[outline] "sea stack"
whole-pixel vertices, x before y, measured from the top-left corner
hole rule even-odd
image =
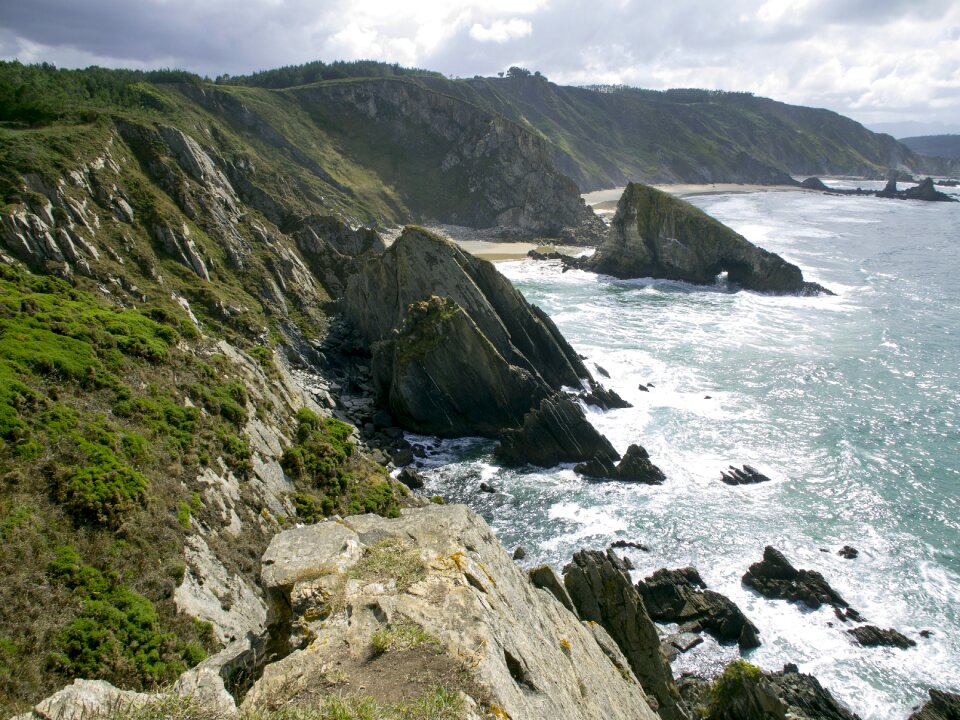
[[[734,231],[689,203],[646,185],[630,182],[621,197],[606,238],[586,265],[586,269],[623,279],[645,277],[671,279],[706,285],[713,284],[720,273],[726,272],[729,280],[745,289],[778,294],[832,294],[820,285],[804,281],[800,269],[777,255],[756,246]]]

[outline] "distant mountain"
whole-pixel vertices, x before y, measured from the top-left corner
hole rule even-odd
[[[890,167],[917,172],[938,172],[942,164],[924,159],[889,136],[873,133],[854,121],[830,111],[789,105],[749,94],[698,90],[651,91],[619,86],[569,87],[555,85],[541,76],[523,75],[504,78],[478,78],[455,81],[434,77],[417,77],[410,80],[503,115],[549,140],[556,164],[585,190],[620,185],[631,179],[649,182],[789,182],[789,176],[826,174],[883,176]]]
[[[934,135],[903,138],[900,142],[919,154],[934,157],[956,160],[960,160],[960,135]]]

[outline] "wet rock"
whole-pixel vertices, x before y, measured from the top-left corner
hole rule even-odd
[[[593,256],[586,261],[585,269],[622,278],[654,277],[684,281],[711,286],[719,273],[726,272],[729,280],[746,289],[783,294],[815,294],[829,291],[814,283],[805,282],[799,268],[776,255],[754,245],[743,237],[689,203],[646,185],[630,182],[621,197],[606,237]]]
[[[933,636],[933,632],[931,630],[925,629],[919,632],[920,637],[925,638],[923,639],[928,639]]]
[[[650,460],[647,452],[641,445],[631,444],[618,465],[614,465],[608,457],[595,457],[588,461],[577,465],[575,471],[589,477],[649,484],[662,484],[666,478],[665,474],[655,465]]]
[[[411,489],[422,489],[424,486],[424,479],[421,474],[409,467],[405,467],[400,472],[397,477],[398,480]]]
[[[858,557],[859,551],[855,548],[849,545],[845,545],[839,550],[837,554],[846,559],[854,559]]]
[[[606,438],[589,423],[581,407],[565,395],[558,394],[541,401],[539,406],[525,415],[521,429],[503,431],[500,436],[501,441],[495,452],[498,459],[505,463],[514,464],[528,463],[544,467],[549,467],[565,462],[578,462],[590,458],[599,458],[609,461],[618,460],[620,456]]]
[[[771,481],[769,477],[761,473],[752,466],[745,464],[739,469],[731,465],[727,470],[721,472],[721,478],[724,483],[730,485],[737,485],[754,484]]]
[[[865,620],[859,612],[852,608],[840,609],[842,608],[834,607],[834,613],[837,618],[843,622],[864,622]]]
[[[960,694],[929,689],[929,699],[918,711],[911,714],[908,720],[960,720]]]
[[[735,603],[722,594],[709,590],[696,569],[688,567],[674,570],[662,569],[637,583],[636,587],[651,618],[659,622],[675,622],[681,625],[692,623],[713,635],[721,643],[737,642],[742,650],[760,646],[757,628],[745,616]]]
[[[605,410],[632,407],[632,404],[623,399],[619,394],[612,390],[605,388],[598,383],[590,383],[590,390],[579,393],[578,397],[585,403]]]
[[[649,391],[648,387],[641,383],[638,387],[639,390],[643,392],[649,392]]]
[[[645,552],[649,552],[650,548],[644,544],[639,542],[624,540],[615,540],[610,544],[610,548],[620,549],[627,548],[633,548]]]
[[[894,647],[903,649],[914,646],[916,642],[894,629],[884,629],[871,625],[866,625],[846,631],[855,639],[857,643],[865,647]]]
[[[572,562],[564,568],[564,584],[582,619],[598,623],[605,628],[623,652],[644,690],[655,697],[660,707],[660,716],[666,720],[675,720],[686,717],[686,713],[677,703],[677,691],[667,661],[662,652],[656,628],[648,615],[641,598],[614,553],[582,550],[574,554]]]
[[[606,369],[599,365],[595,363],[595,367],[599,375],[605,378],[610,378],[610,374]]]
[[[903,192],[903,197],[907,199],[928,201],[951,202],[957,202],[957,199],[949,195],[936,190],[934,186],[933,178],[927,177],[915,187],[908,189]]]
[[[514,551],[512,556],[515,561],[517,561],[525,559],[527,555],[526,549],[522,546],[518,546]]]
[[[766,597],[776,599],[783,599],[797,603],[802,603],[812,609],[818,608],[825,603],[844,609],[849,605],[827,582],[819,572],[794,568],[781,552],[768,545],[764,550],[763,560],[751,566],[741,579],[744,584]]]
[[[481,482],[479,486],[479,491],[492,494],[497,492],[497,488],[494,486],[485,482]]]

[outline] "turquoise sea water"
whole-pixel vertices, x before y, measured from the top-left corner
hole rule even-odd
[[[522,544],[528,552],[524,565],[549,563],[560,569],[578,547],[604,548],[618,537],[645,543],[651,552],[630,551],[637,579],[661,567],[696,566],[710,587],[731,597],[760,628],[763,646],[746,657],[769,670],[794,661],[865,718],[905,718],[931,687],[960,691],[960,204],[926,203],[784,192],[698,196],[689,200],[756,243],[801,266],[806,277],[833,289],[837,297],[774,297],[653,280],[619,281],[529,260],[498,265],[531,301],[548,312],[577,351],[612,375],[606,382],[635,407],[588,416],[622,453],[631,442],[641,442],[669,478],[662,487],[589,482],[568,468],[508,470],[493,465],[489,441],[432,441],[427,490],[470,505],[483,514],[509,549]],[[909,651],[854,646],[828,607],[813,612],[758,596],[742,587],[739,578],[768,543],[780,548],[799,567],[816,569],[874,625],[897,628],[919,642]],[[674,663],[674,672],[713,673],[737,653],[709,640]],[[730,488],[719,481],[721,469],[747,462],[774,479],[760,486]],[[843,560],[835,552],[846,543],[861,551],[856,560]],[[482,479],[501,489],[494,495],[477,492]],[[639,383],[656,386],[641,393]]]

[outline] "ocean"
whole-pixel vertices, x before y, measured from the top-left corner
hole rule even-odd
[[[731,597],[760,629],[762,646],[744,657],[767,670],[796,662],[864,719],[905,719],[930,688],[960,690],[960,205],[784,192],[695,195],[687,199],[757,244],[801,266],[805,277],[835,291],[836,297],[778,297],[650,279],[624,281],[577,271],[562,273],[559,263],[524,260],[497,264],[526,296],[550,315],[599,380],[632,403],[632,408],[603,412],[589,409],[588,418],[621,451],[639,441],[669,478],[660,486],[588,481],[568,467],[504,469],[492,462],[492,442],[474,439],[446,441],[409,435],[432,449],[424,462],[429,492],[480,511],[508,548],[525,547],[527,567],[548,563],[560,570],[578,548],[604,549],[616,538],[644,543],[650,551],[628,550],[637,580],[659,568],[696,567],[710,588]],[[796,567],[818,570],[873,625],[896,628],[919,643],[912,649],[864,648],[854,644],[828,606],[815,611],[761,597],[741,585],[741,576],[767,545],[780,548]],[[674,673],[714,674],[739,653],[709,639],[674,662]],[[719,481],[722,469],[749,463],[773,479],[762,485],[731,487]],[[851,561],[836,553],[845,544],[860,550]],[[498,487],[496,495],[477,491],[481,480]],[[878,187],[882,184],[833,182],[836,187]]]

